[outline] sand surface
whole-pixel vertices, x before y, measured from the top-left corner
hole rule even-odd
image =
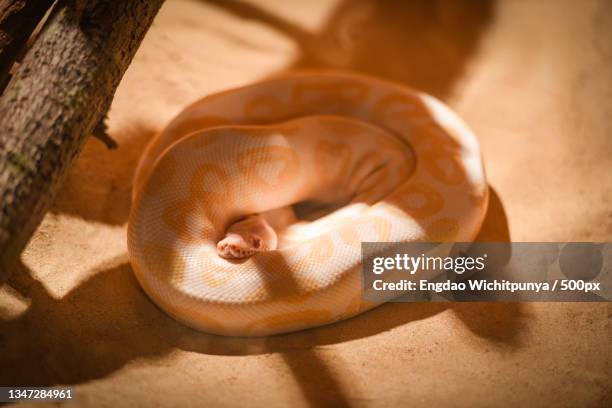
[[[125,239],[132,173],[145,143],[188,103],[204,95],[246,83],[295,67],[333,67],[362,71],[401,82],[437,95],[460,113],[479,136],[494,198],[480,239],[526,241],[612,240],[612,1],[537,0],[531,1],[342,1],[169,1],[163,8],[117,91],[110,114],[110,131],[121,147],[109,152],[98,140],[89,140],[51,210],[32,239],[9,283],[0,289],[0,385],[44,385],[67,384],[75,386],[80,406],[423,406],[612,406],[612,337],[610,304],[388,304],[346,322],[293,334],[258,339],[226,338],[195,332],[168,318],[147,299],[135,280],[127,260]]]

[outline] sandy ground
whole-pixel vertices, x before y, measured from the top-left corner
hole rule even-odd
[[[125,226],[128,214],[132,172],[144,145],[182,106],[206,94],[249,82],[292,67],[335,67],[357,70],[400,81],[438,96],[458,111],[475,130],[481,143],[494,198],[480,239],[527,241],[612,240],[612,5],[611,1],[428,1],[280,1],[254,2],[174,0],[164,6],[118,90],[110,115],[110,129],[121,148],[109,152],[95,139],[88,142],[50,212],[31,241],[9,283],[0,289],[0,385],[74,385],[80,406],[318,406],[322,405],[389,406],[612,406],[612,307],[608,304],[388,304],[349,321],[294,334],[256,339],[226,338],[194,332],[167,317],[146,298],[135,281],[126,257]]]

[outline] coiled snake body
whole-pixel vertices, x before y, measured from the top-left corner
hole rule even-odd
[[[225,335],[264,335],[304,329],[344,319],[376,306],[361,297],[361,242],[472,241],[478,232],[487,208],[488,192],[477,141],[465,124],[438,100],[393,83],[359,75],[327,72],[285,74],[256,84],[205,97],[186,109],[148,146],[137,169],[128,234],[129,255],[136,277],[152,300],[173,317],[198,329]],[[292,208],[307,208],[296,220]]]

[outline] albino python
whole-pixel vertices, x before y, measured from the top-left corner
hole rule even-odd
[[[474,240],[487,210],[488,190],[477,141],[465,124],[440,101],[400,85],[365,76],[331,72],[291,73],[203,98],[182,111],[146,149],[135,175],[132,207],[128,229],[129,255],[136,277],[151,299],[173,317],[195,328],[223,335],[266,335],[310,328],[350,317],[378,305],[363,299],[361,284],[361,241],[409,242],[420,241],[446,242]]]

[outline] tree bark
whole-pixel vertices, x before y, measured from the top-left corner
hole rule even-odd
[[[118,84],[164,0],[68,0],[57,5],[47,25],[25,57],[21,65],[0,99],[0,283],[8,276],[10,269],[48,209],[71,164],[81,149],[87,137],[108,110]]]
[[[28,39],[53,3],[55,0],[0,0],[0,93],[9,79],[11,67],[18,57],[21,51],[24,49]]]

